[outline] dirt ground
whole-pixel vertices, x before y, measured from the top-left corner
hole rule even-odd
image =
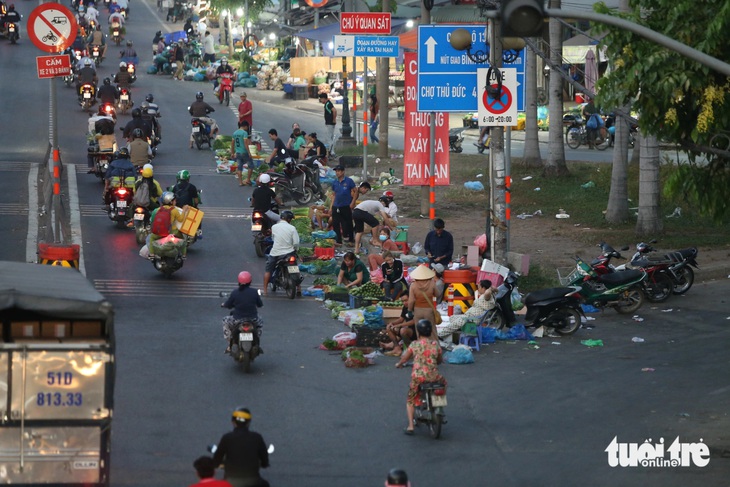
[[[598,241],[592,244],[584,243],[582,234],[587,231],[580,223],[569,219],[558,219],[553,215],[544,215],[521,219],[513,218],[510,227],[510,251],[530,255],[530,265],[538,264],[557,277],[555,269],[559,267],[571,267],[576,264],[572,257],[578,255],[586,259],[593,259],[599,254]],[[461,245],[472,245],[476,236],[485,232],[486,222],[482,216],[465,215],[453,210],[439,213],[437,204],[436,216],[445,219],[446,229],[454,235],[455,256],[461,253]],[[730,244],[720,248],[699,248],[698,261],[700,268],[696,273],[697,282],[730,277]],[[423,243],[430,228],[430,220],[426,218],[399,218],[399,224],[409,226],[409,242],[411,246],[416,242]],[[623,253],[628,258],[633,254],[633,248]],[[687,246],[691,246],[691,238],[688,234],[688,242]],[[399,213],[404,213],[399,205]],[[661,249],[668,251],[673,249]]]

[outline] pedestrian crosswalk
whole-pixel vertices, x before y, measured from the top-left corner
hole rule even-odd
[[[142,280],[107,279],[93,279],[94,288],[102,294],[108,297],[116,296],[131,297],[164,297],[214,299],[224,300],[220,293],[230,293],[236,286],[235,281],[185,281],[172,279],[168,280],[156,280],[152,279]],[[290,299],[282,292],[280,293],[271,293],[264,299],[269,300],[277,300]]]
[[[27,216],[29,212],[27,203],[5,203],[0,205],[0,215],[23,216]]]
[[[204,213],[205,220],[214,219],[247,219],[251,217],[252,212],[251,208],[221,207],[213,207],[201,206],[200,208]],[[81,217],[107,217],[107,211],[101,203],[97,205],[89,204],[80,205]],[[2,205],[0,205],[0,213],[2,210]]]
[[[27,172],[31,166],[31,162],[11,161],[0,161],[0,171],[23,171]]]

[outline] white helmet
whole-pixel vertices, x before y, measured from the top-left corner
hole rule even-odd
[[[259,183],[263,185],[268,184],[270,181],[271,180],[269,175],[267,174],[262,174],[259,178]]]
[[[90,67],[91,65],[91,60],[87,58],[86,60],[85,58],[84,65],[86,67]]]
[[[119,67],[121,68],[125,68],[127,67],[127,63],[123,61],[121,63],[120,61]]]

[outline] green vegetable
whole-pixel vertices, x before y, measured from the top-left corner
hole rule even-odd
[[[361,297],[376,298],[383,297],[384,293],[382,289],[376,284],[372,282],[368,282],[360,286],[353,288],[350,292],[351,295]]]
[[[330,277],[317,277],[319,278],[315,278],[313,285],[318,285],[335,286],[336,284],[336,280]]]
[[[327,339],[323,341],[323,346],[329,350],[336,350],[338,347],[338,343],[335,341],[331,339]]]
[[[298,251],[298,255],[301,257],[309,257],[313,255],[313,249],[306,247],[300,247]]]

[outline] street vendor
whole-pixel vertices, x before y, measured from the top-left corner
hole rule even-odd
[[[425,240],[424,249],[431,263],[438,263],[446,266],[452,261],[454,247],[452,234],[445,230],[445,224],[442,218],[436,218],[433,223],[434,229],[428,233]]]
[[[415,321],[412,315],[408,310],[407,306],[404,306],[401,313],[400,317],[390,323],[386,327],[386,332],[391,341],[387,343],[383,342],[379,343],[380,347],[387,350],[384,355],[401,357],[404,348],[408,348],[408,346],[415,335]]]
[[[348,288],[357,287],[370,281],[370,275],[365,264],[356,257],[353,251],[345,253],[338,277],[337,281],[337,285],[343,285]]]

